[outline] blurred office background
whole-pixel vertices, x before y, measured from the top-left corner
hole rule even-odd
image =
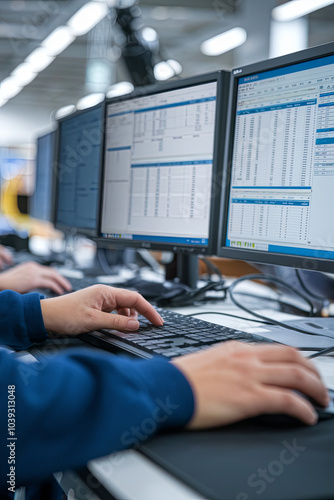
[[[333,40],[334,1],[328,0],[110,0],[1,0],[0,5],[0,168],[2,184],[21,173],[19,191],[29,197],[34,187],[34,167],[36,138],[49,129],[58,110],[64,107],[67,112],[100,99],[107,93],[111,95],[129,91],[133,83],[146,83],[194,75],[222,68],[229,69],[328,42]],[[135,57],[139,50],[140,58]]]

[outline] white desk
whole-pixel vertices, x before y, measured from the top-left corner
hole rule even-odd
[[[194,500],[202,498],[197,492],[193,490],[147,458],[139,452],[134,450],[126,450],[88,463],[89,468],[105,487],[115,498],[123,500],[165,500]],[[215,311],[238,315],[246,318],[248,315],[230,303],[214,302],[199,306],[174,309],[178,312],[188,314],[213,311],[213,314],[198,317],[205,320],[243,330],[256,332],[257,328],[262,327],[261,323],[250,322],[246,319],[238,319],[214,314]],[[326,385],[334,390],[334,357],[325,356],[314,360],[320,372]],[[261,311],[262,314],[271,316],[279,320],[286,320],[298,317],[267,309]],[[70,472],[58,475],[58,480],[64,489],[66,483],[73,484],[73,477],[69,481]],[[258,293],[263,292],[262,285],[252,284],[253,288]],[[71,490],[71,500],[75,500],[81,498],[75,496],[75,489]],[[309,355],[311,351],[306,351],[304,355]],[[74,481],[80,481],[77,477]]]

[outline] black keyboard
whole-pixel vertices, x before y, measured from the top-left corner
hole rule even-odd
[[[247,342],[273,342],[263,337],[198,319],[193,317],[189,317],[175,312],[159,308],[157,310],[164,320],[164,325],[158,327],[153,325],[143,317],[139,317],[140,325],[139,331],[131,333],[119,332],[115,330],[103,330],[86,334],[80,337],[90,343],[111,351],[118,350],[128,352],[146,358],[159,355],[171,358],[197,351],[206,349],[210,346],[228,340],[241,340]]]
[[[99,283],[96,277],[84,277],[80,278],[70,277],[66,276],[66,279],[71,283],[73,290],[73,291],[77,291]]]
[[[26,251],[21,251],[19,252],[14,252],[12,256],[13,256],[13,262],[12,266],[8,266],[11,267],[23,263],[31,262],[43,263],[43,258],[40,256],[38,256]]]
[[[66,276],[66,279],[71,283],[72,287],[72,291],[70,292],[64,292],[64,294],[71,293],[71,292],[80,290],[99,283],[97,279],[94,277],[86,277],[80,278],[70,277]],[[35,289],[30,291],[34,292],[38,292],[46,298],[51,298],[58,297],[59,295],[51,290],[49,289]]]
[[[19,251],[12,254],[13,258],[13,263],[11,267],[22,263],[33,262],[39,263],[39,264],[48,266],[53,265],[64,265],[64,258],[57,254],[49,255],[36,255],[27,251]]]

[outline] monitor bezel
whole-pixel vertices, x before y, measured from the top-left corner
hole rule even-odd
[[[54,206],[53,221],[55,228],[61,230],[63,233],[71,235],[81,235],[92,239],[97,237],[100,225],[100,204],[102,180],[104,139],[105,131],[104,123],[105,111],[105,98],[103,101],[93,106],[81,110],[77,110],[71,114],[57,120],[57,134],[55,156],[55,168],[54,191]],[[97,218],[96,227],[93,229],[84,228],[75,226],[69,226],[57,222],[58,201],[59,191],[59,185],[58,180],[60,164],[60,151],[61,129],[62,124],[70,119],[77,117],[88,112],[100,108],[101,114],[101,142],[98,167],[99,169],[98,183],[99,193],[97,199]]]
[[[54,221],[55,206],[54,208],[55,200],[54,194],[55,184],[55,159],[57,143],[58,136],[57,135],[58,130],[57,127],[53,127],[41,135],[37,136],[34,141],[36,149],[35,162],[36,166],[35,169],[35,182],[37,177],[37,163],[38,155],[39,141],[49,136],[53,136],[52,143],[53,150],[50,168],[51,168],[51,202],[50,200],[51,205],[50,209],[49,218],[41,218],[35,215],[31,215],[31,209],[32,200],[35,195],[36,185],[36,181],[35,184],[35,188],[30,200],[29,201],[29,215],[31,218],[45,222],[51,223],[55,222]]]
[[[225,247],[227,231],[229,203],[231,175],[234,142],[236,109],[237,103],[237,92],[239,79],[264,71],[268,71],[295,64],[306,62],[313,59],[334,55],[334,42],[322,45],[294,53],[238,68],[232,70],[230,86],[230,99],[227,122],[227,131],[224,162],[224,185],[222,191],[222,196],[219,227],[218,256],[232,259],[252,262],[256,263],[276,265],[329,272],[334,272],[334,261],[327,259],[312,257],[299,256],[290,254],[282,254],[257,250],[253,250],[241,249],[237,247]]]
[[[104,238],[101,231],[104,188],[104,179],[105,169],[103,166],[103,174],[102,179],[99,236],[97,240],[98,246],[104,248],[116,247],[129,248],[143,248],[151,250],[170,251],[180,253],[212,255],[217,253],[218,236],[217,229],[219,218],[219,208],[221,193],[221,184],[223,157],[224,140],[220,142],[221,137],[225,138],[226,120],[229,86],[230,72],[223,70],[212,72],[195,76],[152,85],[143,87],[138,87],[130,94],[106,100],[105,111],[105,123],[107,124],[108,105],[114,103],[126,101],[155,94],[213,82],[217,82],[216,106],[215,129],[213,153],[211,197],[208,246],[154,242],[113,238]],[[104,143],[103,158],[105,164],[105,145]]]

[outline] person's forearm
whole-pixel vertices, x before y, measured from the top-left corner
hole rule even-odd
[[[0,352],[0,411],[2,415],[7,414],[8,400],[8,386],[15,387],[16,414],[15,433],[15,460],[16,486],[28,481],[41,480],[57,470],[82,466],[90,459],[135,445],[151,436],[160,428],[188,424],[194,409],[193,395],[188,383],[182,374],[171,364],[164,360],[141,361],[115,357],[110,354],[84,350],[42,359],[39,365],[22,363],[9,354]],[[6,478],[8,451],[7,419],[3,418],[0,424],[0,434],[2,442],[0,458],[1,488],[6,487]]]

